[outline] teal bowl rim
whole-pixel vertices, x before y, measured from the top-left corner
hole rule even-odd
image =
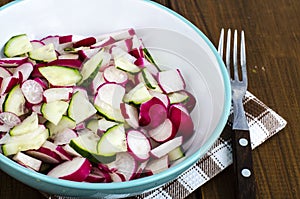
[[[54,184],[71,188],[79,188],[85,190],[95,190],[99,191],[106,190],[123,189],[137,187],[141,186],[161,180],[168,178],[173,175],[177,173],[186,169],[191,166],[199,160],[209,149],[218,138],[226,124],[230,112],[231,104],[231,91],[230,82],[225,65],[214,46],[208,38],[193,24],[185,18],[179,14],[172,10],[158,3],[148,0],[142,0],[148,3],[152,4],[162,9],[175,16],[182,21],[192,28],[208,45],[214,54],[217,59],[221,72],[224,81],[225,95],[225,101],[223,111],[219,122],[213,133],[199,150],[179,164],[173,166],[167,170],[155,175],[125,182],[105,183],[88,183],[76,182],[65,180],[58,179],[47,176],[43,174],[31,171],[18,164],[6,157],[1,154],[0,159],[1,162],[7,165],[14,166],[19,172],[31,177],[34,179],[37,179],[47,183]],[[11,2],[0,7],[0,11],[1,11],[23,0],[16,0]]]

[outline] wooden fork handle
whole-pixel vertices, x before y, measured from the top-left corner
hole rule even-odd
[[[232,139],[233,158],[233,162],[235,178],[235,193],[236,199],[252,199],[256,198],[255,182],[255,178],[253,170],[252,159],[250,136],[249,131],[245,130],[233,130]]]

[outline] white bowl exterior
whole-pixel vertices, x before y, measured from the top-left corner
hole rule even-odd
[[[192,93],[196,93],[197,105],[192,114],[195,124],[197,133],[193,139],[193,143],[187,152],[187,157],[197,153],[199,159],[213,143],[205,144],[208,139],[216,139],[224,126],[229,112],[228,104],[230,99],[228,88],[228,80],[224,74],[220,60],[216,57],[216,52],[202,33],[189,22],[177,14],[153,2],[138,0],[89,0],[85,1],[79,0],[27,0],[18,2],[13,5],[0,8],[0,36],[0,46],[3,46],[10,37],[17,34],[26,33],[32,38],[41,38],[48,35],[65,35],[69,34],[91,36],[131,27],[137,29],[137,34],[142,36],[144,43],[161,66],[180,68],[187,82],[188,88]],[[171,176],[167,172],[160,175],[160,183],[146,179],[137,184],[133,181],[128,183],[134,187],[128,190],[124,184],[120,184],[119,194],[115,197],[123,197],[133,193],[138,193],[147,189],[155,187],[174,178],[191,165],[191,161],[195,162],[195,157],[189,161],[189,165],[180,164],[175,166],[177,170]],[[72,193],[72,189],[66,187],[44,188],[45,184],[38,182],[40,177],[49,181],[47,178],[38,174],[33,174],[38,178],[30,185],[44,191],[68,195]],[[88,186],[93,191],[83,191],[76,193],[94,197],[105,196],[113,193],[106,192],[105,187],[110,185],[101,185],[103,188],[94,184]],[[11,164],[15,165],[22,173],[32,173],[26,170],[0,154],[0,163]],[[182,34],[169,34],[173,36],[168,38],[168,31],[163,32],[164,36],[158,37],[160,28],[176,31]],[[16,174],[10,173],[16,178],[26,183],[30,178],[21,180]],[[59,185],[61,180],[51,179],[51,183]],[[6,171],[12,171],[0,164],[0,168]],[[201,145],[205,145],[200,153],[198,150]],[[150,33],[143,28],[152,28]],[[74,183],[74,187],[81,185]],[[68,182],[63,185],[68,186]],[[187,66],[191,69],[186,70]]]

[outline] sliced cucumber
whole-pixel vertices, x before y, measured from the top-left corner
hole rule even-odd
[[[92,133],[97,133],[98,131],[98,119],[93,119],[89,121],[88,122],[86,126],[86,128],[87,128],[92,131],[94,132]]]
[[[182,103],[187,101],[189,99],[189,95],[185,92],[181,91],[177,92],[176,92],[168,94],[169,100],[170,100],[170,104]]]
[[[132,103],[137,104],[137,105],[149,100],[153,97],[152,96],[147,89],[147,88],[144,83],[139,83],[139,84],[129,91],[124,97],[124,101],[128,103]]]
[[[169,152],[168,155],[169,161],[174,161],[179,159],[185,156],[183,151],[181,147],[180,146],[176,148]]]
[[[127,147],[126,136],[124,126],[123,124],[119,124],[121,125],[117,125],[107,130],[106,132],[100,139],[97,146],[98,154],[102,155],[103,156],[114,156],[116,153],[121,152],[125,152],[127,151]]]
[[[23,120],[22,123],[19,124],[10,130],[9,134],[12,136],[22,135],[23,134],[28,133],[32,131],[33,131],[38,128],[38,117],[37,113],[33,112],[32,113],[32,114]]]
[[[19,152],[19,151],[23,151],[40,148],[47,139],[49,137],[49,133],[48,129],[46,129],[44,125],[39,125],[37,129],[28,133],[16,136],[12,136],[6,144],[2,145],[2,150],[4,155],[7,156],[15,154]]]
[[[44,67],[41,67],[38,69],[41,74],[48,80],[51,85],[58,86],[73,86],[77,84],[82,78],[81,74],[80,73],[77,69],[63,66],[48,66]]]
[[[115,58],[115,64],[116,68],[120,69],[121,70],[128,72],[132,74],[138,73],[141,69],[139,67],[127,60],[123,57],[117,57],[119,58]]]
[[[42,46],[29,52],[29,57],[34,60],[39,61],[48,62],[56,60],[57,58],[56,52],[53,44],[51,43],[47,45]]]
[[[113,127],[114,126],[118,125],[119,123],[111,121],[109,121],[104,118],[103,118],[99,120],[98,121],[98,128],[99,130],[104,132]]]
[[[69,105],[68,112],[69,117],[75,120],[76,124],[78,124],[84,121],[89,118],[97,112],[97,111],[94,107],[86,97],[82,92],[77,91],[72,97]]]
[[[82,76],[82,78],[79,84],[86,86],[90,84],[94,78],[98,73],[100,68],[109,64],[111,58],[111,54],[107,52],[103,49],[101,50],[89,59],[84,63],[80,72]]]
[[[116,108],[113,108],[112,105],[109,104],[101,100],[98,100],[94,105],[98,112],[106,118],[110,120],[112,120],[118,122],[124,122],[124,118],[122,114],[120,109]]]
[[[161,93],[163,92],[159,86],[158,83],[151,73],[149,71],[147,68],[143,68],[142,71],[142,75],[144,83],[145,83],[148,88]]]
[[[43,117],[54,124],[55,125],[57,125],[61,119],[63,115],[67,110],[69,105],[67,102],[63,101],[52,101],[54,102],[45,103],[42,105],[41,110]]]
[[[15,86],[14,86],[10,92],[9,92],[4,101],[3,106],[3,112],[10,112],[15,114],[18,116],[25,114],[25,103],[26,101],[24,96],[22,92],[19,84]]]
[[[90,131],[87,131],[87,132],[80,134],[78,137],[71,140],[69,145],[77,152],[84,157],[94,162],[108,162],[113,161],[114,158],[111,158],[101,157],[97,150],[97,146],[100,139],[100,137],[94,133]]]
[[[58,124],[56,125],[51,122],[47,121],[45,124],[45,126],[49,129],[50,133],[50,137],[55,137],[56,134],[62,131],[67,128],[72,129],[74,129],[76,126],[76,122],[74,120],[67,116],[62,116],[62,117]]]
[[[8,57],[12,57],[20,55],[27,53],[32,50],[32,44],[31,44],[29,39],[26,34],[21,34],[12,37],[8,40],[4,47],[4,55]]]

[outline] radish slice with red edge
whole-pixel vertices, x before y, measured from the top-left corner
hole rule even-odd
[[[111,170],[115,170],[115,172],[120,174],[124,175],[126,181],[127,181],[133,178],[137,168],[137,163],[136,161],[129,153],[125,152],[121,152],[116,154],[116,160],[112,162],[107,164],[108,168]]]
[[[8,112],[1,112],[0,115],[0,121],[1,125],[5,125],[9,127],[10,128],[11,128],[19,124],[20,122],[21,124],[21,119],[16,115],[14,113]]]
[[[59,36],[59,44],[62,44],[72,42],[73,36],[71,35],[65,35],[63,36]]]
[[[3,79],[1,85],[1,92],[0,94],[2,95],[9,92],[10,90],[19,83],[19,79],[18,78],[13,76],[9,76],[9,77]]]
[[[173,70],[168,70],[159,72],[158,75],[158,81],[160,86],[165,93],[169,93],[178,91],[186,89],[185,88],[185,83],[180,71],[178,70],[180,69],[171,69]]]
[[[127,73],[123,71],[118,69],[114,66],[109,66],[111,67],[108,67],[104,70],[103,75],[104,79],[108,82],[115,83],[123,85],[125,85],[128,80],[128,78]]]
[[[74,130],[67,128],[64,129],[64,130],[57,133],[53,139],[54,139],[54,144],[58,145],[62,145],[69,144],[72,139],[77,137],[78,136],[76,132]]]
[[[28,168],[35,170],[35,171],[39,171],[42,164],[42,161],[27,155],[25,153],[19,152],[18,153],[14,155],[12,159],[19,163],[20,164]]]
[[[194,124],[190,115],[188,111],[183,104],[173,104],[175,105],[171,105],[169,109],[169,117],[172,122],[175,126],[177,130],[177,134],[183,136],[185,140],[186,140],[192,137],[194,130]]]
[[[34,68],[33,64],[28,62],[26,63],[25,63],[17,67],[14,72],[13,75],[14,76],[18,77],[20,82],[23,82],[27,80],[32,72]]]
[[[150,153],[151,147],[150,142],[146,136],[142,133],[139,131],[135,130],[131,130],[127,132],[127,144],[128,150],[136,159],[140,161],[144,161],[148,159],[150,156],[149,151]]]
[[[142,126],[147,126],[147,128],[154,128],[161,124],[163,122],[164,122],[167,117],[167,110],[162,101],[155,97],[154,97],[149,100],[145,102],[140,105],[139,121],[139,125]]]
[[[58,164],[62,162],[62,160],[58,154],[51,150],[47,148],[41,147],[39,149],[35,150],[30,150],[26,151],[27,154],[31,156],[41,160],[42,162],[52,164]]]
[[[176,135],[177,130],[173,124],[170,119],[167,118],[165,121],[155,128],[148,131],[148,133],[153,140],[160,143],[165,142],[169,140],[174,138]]]
[[[70,100],[73,92],[73,88],[69,87],[63,87],[61,88],[51,88],[47,89],[43,92],[43,96],[46,103],[47,101],[47,103],[59,100]]]
[[[49,66],[55,65],[56,66],[64,66],[73,68],[80,69],[82,65],[82,62],[80,60],[74,59],[57,59],[53,61],[52,61],[47,64]]]
[[[95,182],[99,183],[100,182],[104,182],[106,181],[106,177],[104,173],[97,167],[92,167],[91,170],[90,174],[89,174],[85,180],[86,182],[90,182],[95,183]]]
[[[42,102],[43,98],[43,88],[37,81],[29,79],[22,83],[21,88],[23,94],[27,101],[32,104],[38,104]]]
[[[28,61],[28,57],[14,57],[10,58],[1,58],[0,61],[0,66],[5,67],[16,67],[22,64],[27,62]]]
[[[84,181],[86,179],[90,172],[92,167],[91,163],[85,158],[79,157],[77,157],[73,159],[74,160],[63,162],[65,163],[60,164],[52,169],[47,175],[53,177],[68,180],[80,182]]]
[[[1,67],[0,68],[0,78],[4,78],[3,79],[11,76],[12,74],[10,71],[5,68]]]
[[[73,47],[76,48],[84,46],[90,46],[96,43],[96,38],[92,37],[89,37],[85,38],[81,40],[77,41],[73,43]]]
[[[183,140],[182,136],[171,139],[171,140],[168,141],[163,143],[150,151],[150,152],[153,157],[160,158],[166,155],[171,151],[176,148],[182,145],[183,141]]]
[[[153,175],[159,173],[169,168],[169,166],[168,155],[166,155],[162,157],[157,159],[153,159],[150,161],[149,161],[144,170],[147,176],[148,174],[148,176]]]

